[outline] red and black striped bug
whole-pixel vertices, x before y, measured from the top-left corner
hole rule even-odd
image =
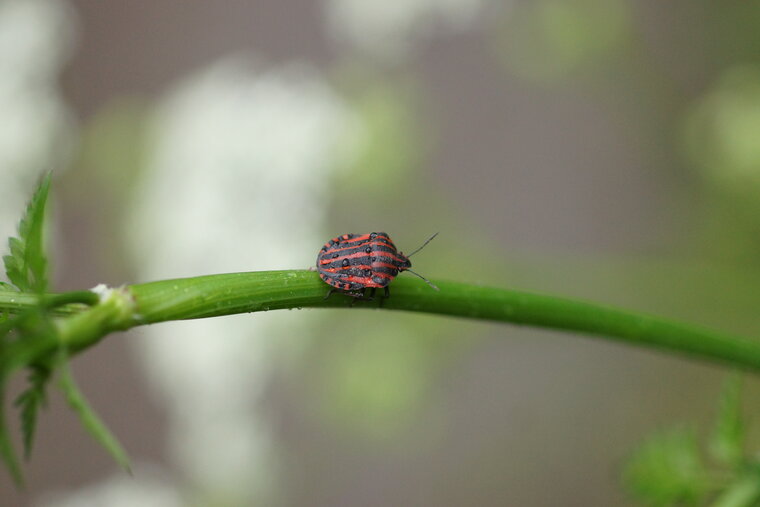
[[[377,288],[384,288],[384,298],[389,296],[389,284],[401,271],[409,271],[424,280],[435,290],[440,290],[425,278],[411,270],[411,263],[409,258],[420,250],[438,234],[432,236],[421,246],[407,256],[397,250],[394,244],[385,232],[373,232],[364,235],[344,234],[332,239],[322,247],[318,255],[316,267],[321,279],[332,287],[324,299],[327,299],[334,291],[340,291],[357,299],[372,300]],[[366,293],[367,288],[372,289],[368,297]]]

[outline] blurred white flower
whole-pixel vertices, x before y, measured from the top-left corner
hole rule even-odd
[[[448,30],[463,30],[469,26],[489,0],[412,0],[381,2],[374,2],[363,0],[328,0],[326,7],[329,32],[342,42],[347,42],[362,52],[377,57],[389,59],[397,59],[402,57],[412,49],[414,43],[430,35],[436,28],[441,27]]]
[[[132,238],[133,256],[143,280],[224,272],[308,267],[323,239],[321,232],[336,144],[352,137],[353,122],[342,102],[311,68],[294,65],[264,71],[240,59],[228,59],[184,80],[159,107],[154,133],[154,151],[135,199]],[[173,322],[149,328],[139,345],[149,376],[169,414],[171,452],[194,488],[207,492],[220,492],[242,504],[263,493],[272,478],[268,431],[255,406],[274,363],[273,345],[301,334],[299,325],[307,316],[278,312],[186,322]]]
[[[0,68],[4,70],[3,81],[35,84],[54,81],[63,64],[72,51],[75,22],[73,13],[68,3],[60,0],[3,0],[0,4]]]
[[[164,480],[160,477],[161,471],[148,466],[139,466],[145,472],[151,473],[136,477],[131,477],[121,472],[114,476],[90,486],[77,489],[71,492],[49,495],[44,499],[36,504],[40,507],[130,507],[138,506],[143,507],[180,507],[185,505],[178,493]]]
[[[5,238],[12,233],[35,181],[44,171],[66,166],[65,158],[72,136],[72,116],[59,94],[57,87],[58,73],[71,49],[74,19],[67,4],[59,0],[5,0],[0,3],[0,112],[0,214],[0,237]]]

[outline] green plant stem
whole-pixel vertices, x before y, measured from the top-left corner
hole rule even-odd
[[[50,308],[58,308],[65,305],[74,304],[81,304],[91,306],[99,302],[99,296],[91,291],[73,291],[64,293],[50,295],[45,298],[45,304]]]
[[[0,313],[3,312],[17,313],[36,305],[39,300],[39,296],[33,294],[10,291],[0,291]]]
[[[102,297],[90,291],[59,294],[49,294],[42,296],[44,303],[49,304],[52,300],[68,306],[74,301],[78,305],[56,319],[57,339],[52,335],[45,334],[34,340],[18,340],[7,344],[0,362],[6,375],[16,369],[31,365],[41,358],[48,357],[62,347],[71,355],[96,343],[107,334],[113,331],[129,329],[135,325],[135,309],[131,294],[125,289],[114,289]],[[27,316],[26,310],[36,311],[40,296],[26,294],[24,298],[9,298],[7,304],[0,297],[0,312],[17,313],[20,320]],[[83,307],[80,303],[98,302],[90,307]]]
[[[454,282],[434,282],[441,289],[437,293],[421,281],[412,278],[398,277],[391,286],[392,297],[382,302],[383,309],[414,311],[497,321],[598,335],[634,344],[678,351],[710,359],[723,361],[735,366],[760,370],[760,341],[733,336],[687,324],[592,303],[563,298]],[[336,294],[325,302],[324,297],[328,288],[315,273],[306,271],[272,271],[268,272],[236,273],[156,282],[131,286],[143,323],[153,323],[168,320],[199,318],[287,308],[326,307],[349,307],[352,298]],[[354,301],[354,309],[379,307],[381,300],[377,298],[373,302]]]
[[[57,314],[65,315],[66,314],[77,313],[83,309],[74,307],[63,308],[67,305],[83,305],[92,306],[99,302],[99,296],[91,291],[72,291],[59,294],[47,294],[43,296],[44,300],[44,305],[49,308],[54,308]],[[32,293],[24,293],[13,291],[0,291],[0,312],[5,311],[12,313],[17,313],[35,305],[40,300],[40,296]]]
[[[731,335],[687,324],[598,304],[558,297],[452,282],[435,282],[441,291],[434,291],[422,281],[401,276],[391,286],[392,296],[385,301],[378,297],[373,301],[354,301],[353,309],[381,307],[386,310],[402,310],[496,321],[596,335],[632,344],[679,352],[727,364],[736,367],[760,371],[760,341]],[[223,274],[161,281],[127,286],[115,292],[113,297],[81,313],[61,319],[61,338],[73,352],[88,347],[109,331],[165,321],[202,318],[279,309],[341,307],[351,307],[352,298],[337,293],[324,301],[328,288],[315,273],[303,270]],[[15,300],[14,306],[4,304],[0,297],[0,311],[18,309],[22,299]]]

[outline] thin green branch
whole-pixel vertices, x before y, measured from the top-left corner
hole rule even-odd
[[[354,301],[349,297],[337,294],[324,301],[328,288],[315,273],[303,270],[222,274],[160,281],[123,287],[88,310],[59,320],[60,339],[74,352],[88,347],[111,331],[164,321],[203,318],[279,309],[336,307],[371,308],[411,311],[502,322],[595,335],[636,345],[678,352],[746,369],[760,370],[760,340],[749,339],[662,318],[578,300],[454,282],[434,282],[441,288],[438,293],[417,279],[401,277],[391,285],[392,296],[388,300]],[[34,301],[19,296],[11,305],[0,297],[0,310],[15,312]]]
[[[0,313],[6,311],[12,313],[18,313],[26,309],[37,306],[40,301],[45,308],[54,309],[53,313],[59,315],[64,315],[81,312],[84,308],[81,305],[90,306],[95,305],[99,300],[99,296],[91,291],[75,291],[57,294],[48,294],[42,297],[37,294],[25,292],[21,292],[6,290],[0,290]]]
[[[90,306],[94,305],[100,301],[98,295],[93,292],[88,290],[89,291],[74,291],[58,294],[48,295],[43,301],[44,305],[49,308],[58,308],[67,305],[78,304]]]

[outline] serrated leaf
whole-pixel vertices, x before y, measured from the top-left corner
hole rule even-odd
[[[734,374],[725,381],[720,400],[715,429],[709,443],[709,449],[711,456],[721,463],[732,466],[740,466],[743,460],[745,439],[745,424],[742,418],[741,409],[741,378],[740,374]]]
[[[24,216],[21,220],[18,227],[18,238],[9,238],[10,255],[3,257],[7,277],[18,289],[24,292],[44,292],[47,287],[47,260],[44,250],[43,237],[45,210],[50,184],[51,174],[47,173],[43,178],[28,205]]]
[[[23,258],[25,249],[24,243],[20,239],[13,237],[8,238],[9,250],[12,258],[17,259]]]
[[[11,282],[18,288],[18,284],[21,283],[23,286],[23,279],[21,275],[21,269],[16,258],[10,255],[4,255],[3,258],[3,262],[5,267],[6,275]]]
[[[23,441],[24,454],[27,459],[31,451],[36,426],[38,410],[44,405],[46,399],[45,391],[52,374],[51,359],[33,359],[31,353],[35,351],[42,345],[50,343],[50,340],[56,340],[55,329],[43,308],[36,307],[26,311],[6,323],[2,326],[14,331],[20,336],[20,340],[13,343],[13,350],[7,357],[3,354],[0,358],[0,372],[5,375],[9,375],[14,369],[26,366],[29,370],[28,387],[15,400],[14,406],[19,408]]]
[[[51,377],[52,371],[50,367],[37,365],[30,368],[30,373],[28,378],[29,386],[17,398],[14,404],[20,409],[21,427],[23,439],[24,455],[28,459],[31,453],[38,412],[40,408],[44,407],[46,402],[46,387]]]
[[[629,459],[624,469],[623,478],[626,487],[636,497],[650,505],[658,506],[681,505],[697,505],[710,488],[706,470],[700,458],[696,436],[693,431],[682,429],[662,433],[656,434],[638,448]]]
[[[59,386],[63,392],[70,406],[78,416],[82,424],[87,430],[106,450],[118,464],[128,472],[131,473],[129,457],[118,441],[107,428],[89,405],[79,390],[70,371],[67,357],[63,356],[59,364],[60,376]]]

